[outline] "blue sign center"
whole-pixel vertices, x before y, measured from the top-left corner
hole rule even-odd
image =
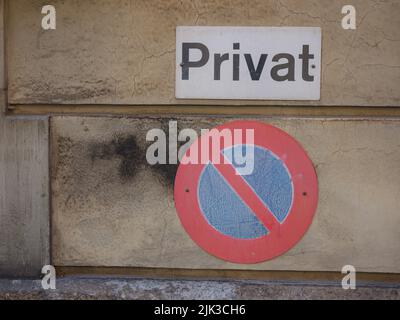
[[[254,239],[259,238],[268,234],[268,230],[229,184],[222,174],[221,174],[212,163],[205,166],[201,174],[198,189],[199,206],[203,214],[210,225],[223,234],[234,238],[245,239]],[[232,148],[228,148],[222,151],[226,157],[232,164],[237,169],[242,166],[235,164],[234,157],[236,148],[246,150],[254,155],[254,169],[252,174],[242,176],[245,181],[280,223],[284,221],[288,215],[292,206],[293,200],[293,185],[291,177],[286,166],[283,161],[270,151],[264,148],[256,146],[248,146],[237,145]]]

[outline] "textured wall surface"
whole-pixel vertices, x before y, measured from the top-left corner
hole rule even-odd
[[[278,117],[257,119],[276,125],[295,137],[307,150],[317,169],[320,192],[319,208],[310,230],[298,245],[276,260],[252,266],[235,265],[211,257],[193,243],[183,229],[176,214],[173,199],[173,186],[177,165],[149,166],[145,160],[147,129],[168,128],[168,119],[153,117],[53,117],[51,121],[51,153],[48,153],[49,131],[47,118],[7,118],[0,114],[0,276],[37,275],[42,265],[49,263],[49,215],[48,160],[50,155],[52,187],[52,243],[53,263],[60,266],[102,266],[276,270],[337,271],[345,264],[353,264],[359,272],[400,272],[400,143],[400,118],[324,118]],[[341,24],[343,1],[291,0],[252,1],[238,0],[92,0],[53,0],[57,10],[57,31],[41,30],[41,7],[48,2],[37,0],[9,0],[7,14],[7,66],[3,66],[2,39],[0,43],[0,64],[1,110],[5,107],[6,94],[11,104],[61,104],[89,104],[94,107],[102,105],[136,104],[144,114],[147,107],[157,111],[157,104],[175,105],[204,104],[223,107],[243,104],[274,105],[309,105],[322,110],[324,106],[342,106],[339,110],[351,110],[352,106],[400,106],[400,2],[396,0],[379,1],[367,0],[351,1],[357,10],[357,31],[343,30]],[[177,25],[294,26],[320,26],[323,34],[321,101],[312,102],[176,100],[174,96],[175,82],[175,29]],[[205,115],[200,117],[179,117],[179,128],[209,128],[230,119]],[[3,81],[4,68],[8,70],[8,81]]]
[[[48,158],[48,119],[44,117],[19,119],[13,118],[6,118],[4,114],[5,104],[5,91],[3,53],[3,1],[0,1],[0,144],[0,276],[16,277],[21,276],[39,276],[42,266],[49,263],[49,178],[48,169],[49,165]]]
[[[49,32],[41,30],[41,0],[13,0],[9,2],[8,25],[9,99],[12,104],[52,103],[65,104],[87,103],[104,104],[204,104],[209,102],[198,100],[187,101],[175,99],[175,29],[177,25],[278,26],[318,26],[322,28],[322,82],[321,101],[312,101],[311,105],[370,106],[399,106],[400,57],[399,53],[400,29],[400,2],[396,0],[381,1],[365,0],[350,1],[357,9],[357,30],[343,30],[341,26],[341,8],[348,2],[325,0],[252,0],[194,0],[100,0],[96,1],[78,0],[65,1],[55,0],[51,2],[57,9],[57,30]],[[288,103],[276,101],[251,101],[250,104],[273,105]],[[249,104],[249,101],[234,101],[229,104]],[[294,101],[288,104],[308,104]],[[225,101],[216,101],[218,105]]]
[[[42,266],[49,263],[50,252],[49,247],[49,222],[49,185],[48,162],[48,119],[3,119],[1,114],[0,119],[0,259],[0,276],[36,276],[40,274]]]
[[[381,272],[400,272],[400,234],[398,230],[400,223],[400,206],[398,200],[400,196],[400,145],[397,138],[400,134],[400,120],[355,120],[282,118],[258,119],[280,127],[296,138],[308,152],[317,170],[320,194],[319,206],[311,228],[301,242],[286,254],[272,261],[254,265],[235,265],[210,256],[195,245],[182,228],[174,207],[173,188],[176,165],[148,166],[145,157],[146,148],[152,143],[145,141],[147,130],[154,128],[168,129],[168,119],[152,118],[111,118],[57,117],[52,119],[52,156],[53,244],[54,264],[62,266],[130,266],[147,267],[278,270],[307,270],[340,271],[343,265],[352,264],[360,271]],[[208,128],[229,120],[228,118],[183,117],[177,119],[179,128]]]

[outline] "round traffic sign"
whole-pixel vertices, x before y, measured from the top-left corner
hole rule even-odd
[[[233,121],[215,128],[195,141],[183,157],[176,176],[174,194],[177,212],[183,226],[192,239],[202,248],[209,253],[224,260],[237,263],[256,263],[268,260],[283,254],[295,245],[306,232],[312,221],[318,203],[318,186],[316,173],[311,161],[299,143],[285,132],[273,126],[256,121]],[[243,156],[251,165],[251,171],[243,170]],[[213,155],[217,153],[220,157],[204,157],[205,150]],[[193,155],[197,155],[208,161],[193,161]],[[250,144],[246,138],[249,131],[254,135]]]

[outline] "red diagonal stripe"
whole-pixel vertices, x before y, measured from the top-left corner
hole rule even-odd
[[[270,231],[276,227],[280,223],[268,208],[244,179],[242,176],[236,174],[236,169],[232,166],[226,158],[225,163],[217,164],[213,164],[216,169],[220,172],[229,184],[232,187],[242,200],[252,211],[268,230]]]

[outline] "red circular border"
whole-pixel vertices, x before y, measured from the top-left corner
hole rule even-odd
[[[283,223],[279,224],[266,235],[256,239],[238,239],[222,234],[208,223],[199,206],[197,194],[200,177],[205,165],[201,164],[185,164],[181,163],[178,169],[175,182],[174,195],[176,210],[183,226],[192,239],[202,248],[209,253],[217,257],[230,262],[246,264],[257,263],[272,259],[284,253],[293,247],[303,236],[311,224],[317,207],[318,199],[318,184],[316,172],[311,161],[304,150],[298,142],[285,132],[273,126],[256,121],[232,121],[216,128],[217,130],[228,129],[254,129],[254,144],[270,150],[284,162],[292,178],[294,192],[291,210]],[[197,148],[202,139],[208,138],[208,134],[196,140],[186,153],[186,157],[191,148]],[[230,147],[226,143],[223,148]]]

